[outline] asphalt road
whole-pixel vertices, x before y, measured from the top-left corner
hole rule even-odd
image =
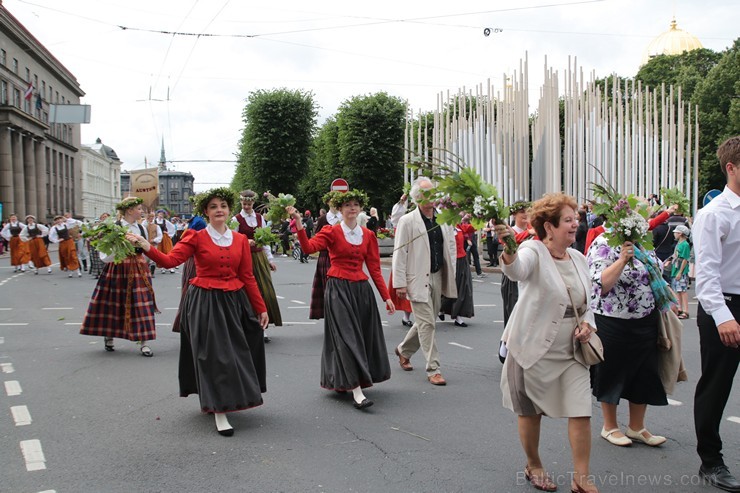
[[[495,354],[503,327],[499,275],[475,280],[476,315],[465,329],[454,327],[450,321],[438,324],[437,337],[447,387],[435,387],[426,382],[421,354],[411,358],[416,370],[403,373],[392,353],[405,333],[400,314],[390,316],[381,311],[393,377],[365,392],[376,404],[363,412],[352,408],[351,399],[319,388],[319,366],[324,323],[307,320],[311,281],[316,266],[280,257],[274,281],[286,325],[268,330],[274,341],[267,345],[268,387],[264,405],[229,417],[237,432],[229,439],[216,434],[212,416],[200,414],[197,397],[179,398],[177,380],[179,337],[170,330],[180,294],[180,275],[158,274],[154,282],[159,309],[157,340],[151,344],[156,356],[143,359],[133,342],[117,341],[115,353],[104,352],[101,339],[82,336],[77,332],[95,283],[89,276],[69,279],[57,270],[51,275],[13,274],[7,254],[0,258],[0,378],[0,492],[24,493],[59,492],[535,492],[523,479],[524,458],[516,430],[516,416],[502,408],[499,384],[501,366]],[[668,443],[657,449],[636,445],[630,448],[616,448],[597,436],[603,421],[594,401],[592,471],[602,491],[679,492],[719,491],[698,484],[692,411],[694,385],[700,373],[696,325],[693,318],[685,322],[684,357],[691,381],[679,384],[669,406],[648,410],[648,425],[653,433],[669,436]],[[569,491],[571,461],[565,420],[544,419],[540,449],[545,466],[555,475],[561,491]],[[727,464],[740,476],[740,392],[733,392],[722,426]],[[620,405],[619,422],[626,426],[626,408]]]

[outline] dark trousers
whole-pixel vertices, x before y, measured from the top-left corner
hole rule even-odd
[[[518,283],[509,279],[505,274],[502,274],[501,283],[501,291],[503,303],[503,308],[504,326],[505,326],[518,300],[519,293],[518,290]]]
[[[477,235],[472,236],[472,244],[469,250],[467,259],[470,263],[471,256],[475,268],[476,274],[479,275],[482,273],[480,262],[478,249],[477,242]]]
[[[492,236],[486,238],[487,248],[489,263],[494,266],[498,266],[498,246],[499,244],[497,240]]]
[[[697,440],[697,451],[704,467],[716,467],[724,464],[722,456],[722,442],[719,432],[722,415],[727,403],[740,360],[740,349],[732,348],[723,345],[713,318],[705,312],[699,303],[697,320],[700,336],[700,349],[702,374],[696,386],[694,406],[694,417]],[[740,296],[735,294],[727,304],[736,320],[740,320]]]

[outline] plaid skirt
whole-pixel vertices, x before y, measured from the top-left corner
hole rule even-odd
[[[327,274],[331,265],[328,252],[327,250],[322,250],[318,256],[317,265],[313,281],[310,303],[309,319],[324,319],[324,295],[327,283]]]
[[[91,245],[89,245],[90,265],[89,274],[95,276],[100,276],[102,272],[103,268],[105,264],[101,259],[98,250]]]
[[[155,316],[157,309],[147,262],[142,254],[127,258],[120,264],[107,263],[104,267],[94,291],[84,319],[80,333],[86,335],[120,338],[132,341],[147,341],[156,339]]]
[[[271,273],[266,254],[262,251],[252,252],[252,256],[253,274],[265,304],[267,308],[267,312],[269,317],[269,322],[277,326],[282,326],[282,318],[272,281]]]
[[[31,260],[32,260],[36,269],[50,266],[51,264],[47,249],[42,238],[40,237],[35,237],[28,242],[28,246],[30,253]]]
[[[59,250],[60,268],[64,271],[75,271],[80,269],[80,265],[78,259],[74,240],[69,239],[59,242]]]
[[[20,266],[28,263],[31,258],[28,245],[17,236],[11,238],[9,244],[11,264],[13,266]]]

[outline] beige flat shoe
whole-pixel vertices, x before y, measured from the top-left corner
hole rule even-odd
[[[644,428],[637,432],[633,430],[628,426],[626,430],[625,435],[631,439],[645,444],[649,446],[655,447],[661,445],[668,440],[662,436],[652,435],[649,431]],[[644,437],[644,433],[648,433],[649,438]]]
[[[620,437],[616,437],[612,435],[621,431],[618,427],[608,431],[603,427],[600,436],[609,442],[614,445],[624,447],[632,445],[632,440],[626,436]]]

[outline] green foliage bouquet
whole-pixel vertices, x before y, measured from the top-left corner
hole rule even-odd
[[[255,229],[254,236],[254,240],[256,245],[262,247],[271,245],[278,242],[279,240],[278,236],[273,233],[272,232],[270,227],[261,227]]]
[[[464,217],[468,216],[472,225],[477,229],[483,228],[489,219],[493,219],[496,224],[504,224],[510,215],[509,211],[493,185],[484,181],[474,169],[460,165],[458,170],[453,170],[446,166],[437,164],[431,167],[423,163],[412,166],[423,167],[429,176],[437,181],[437,186],[426,194],[425,199],[433,202],[435,207],[438,211],[437,218],[437,224],[458,225]],[[514,237],[507,236],[505,240],[505,246],[509,252],[516,252],[517,246]]]
[[[93,247],[106,255],[114,255],[114,263],[119,264],[126,258],[135,254],[135,249],[132,243],[125,238],[128,229],[117,224],[113,218],[109,218],[92,226],[85,224],[82,225],[83,237],[87,239]]]
[[[663,198],[663,202],[667,207],[674,204],[678,205],[677,213],[685,215],[690,212],[691,208],[689,200],[683,192],[676,188],[661,188],[661,194]]]
[[[604,234],[610,247],[617,247],[628,241],[652,251],[652,236],[649,232],[649,225],[647,220],[649,216],[649,206],[633,195],[623,196],[610,186],[597,185],[592,183],[592,190],[596,198],[601,200],[593,206],[593,213],[606,217],[606,222],[609,227]]]
[[[275,197],[270,191],[266,191],[263,196],[268,200],[268,204],[264,204],[260,207],[263,211],[267,209],[267,213],[264,213],[264,217],[273,224],[277,224],[289,218],[286,207],[291,206],[295,206],[296,200],[293,195],[280,193]]]

